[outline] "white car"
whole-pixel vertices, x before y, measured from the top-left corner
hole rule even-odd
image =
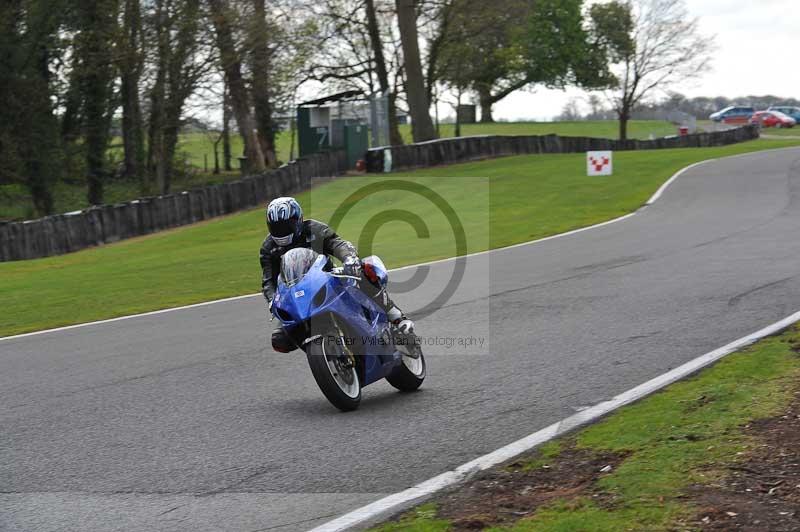
[[[784,114],[792,118],[796,121],[800,121],[800,107],[790,106],[771,106],[766,110],[771,111],[776,111]]]

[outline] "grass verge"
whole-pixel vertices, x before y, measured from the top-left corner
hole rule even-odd
[[[261,283],[257,252],[266,231],[261,208],[203,223],[57,257],[0,264],[0,337],[20,333],[257,292]],[[760,150],[800,145],[797,140],[759,140],[727,147],[615,153],[615,176],[608,178],[586,178],[583,154],[518,156],[429,169],[405,175],[406,180],[429,187],[443,197],[461,219],[467,233],[467,252],[492,249],[568,231],[618,217],[637,209],[675,171],[697,161]],[[456,253],[447,219],[432,212],[428,204],[404,193],[383,193],[365,200],[348,196],[362,184],[398,179],[398,175],[340,178],[297,196],[309,217],[328,221],[337,207],[348,202],[358,204],[337,228],[342,236],[357,242],[368,221],[394,207],[414,212],[428,224],[429,233],[420,235],[398,221],[379,228],[372,250],[393,267],[452,256]]]
[[[800,329],[796,326],[777,336],[769,337],[748,348],[731,355],[693,377],[673,385],[637,403],[624,407],[604,420],[519,459],[509,465],[487,473],[456,490],[411,511],[395,521],[376,528],[373,532],[473,530],[512,531],[552,531],[687,530],[712,526],[703,493],[725,484],[732,471],[760,467],[749,464],[771,454],[764,446],[772,437],[751,427],[759,425],[760,420],[782,416],[800,389],[800,355]],[[715,530],[747,529],[738,518],[742,502],[736,499],[740,507],[730,506],[713,525]],[[798,523],[791,511],[780,512],[776,496],[767,512],[783,518],[778,529],[789,530]],[[789,482],[783,465],[784,478],[773,486],[784,484],[790,493],[800,476]]]
[[[772,136],[795,137],[800,136],[800,127],[795,127],[791,128],[762,128],[762,134],[768,136]]]

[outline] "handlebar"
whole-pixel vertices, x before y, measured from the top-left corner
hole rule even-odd
[[[354,280],[359,281],[362,279],[358,276],[353,276],[344,274],[344,268],[340,267],[335,267],[337,268],[332,268],[331,273],[332,276],[339,278],[353,279]]]

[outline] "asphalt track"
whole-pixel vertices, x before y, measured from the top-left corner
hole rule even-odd
[[[725,159],[695,167],[676,180],[656,203],[620,222],[565,237],[470,257],[462,283],[444,307],[418,324],[422,335],[445,345],[426,347],[430,374],[421,392],[402,396],[383,382],[366,388],[361,410],[347,415],[335,412],[316,388],[303,356],[274,354],[264,348],[263,303],[251,298],[0,342],[0,530],[173,530],[300,531],[441,473],[619,393],[800,309],[800,148]],[[424,286],[399,298],[407,308],[421,307],[450,277],[453,261],[432,265]],[[473,338],[474,346],[446,345],[448,338]],[[413,272],[397,272],[399,280]]]

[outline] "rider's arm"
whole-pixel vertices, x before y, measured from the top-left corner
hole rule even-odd
[[[262,269],[262,293],[267,301],[270,302],[274,297],[276,286],[275,288],[272,260],[268,246],[268,241],[265,240],[260,250],[260,262]]]
[[[341,237],[327,225],[317,222],[319,226],[318,228],[323,239],[323,250],[325,254],[334,256],[343,263],[348,257],[358,258],[358,254],[354,245]]]

